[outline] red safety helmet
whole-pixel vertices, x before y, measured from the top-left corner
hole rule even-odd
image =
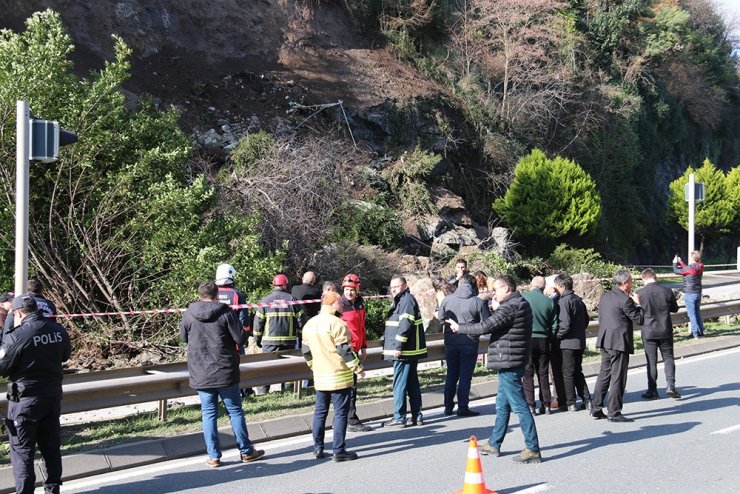
[[[360,277],[355,274],[350,273],[345,276],[342,282],[341,288],[348,287],[359,289],[360,287]]]
[[[273,286],[287,286],[289,283],[287,276],[284,274],[277,274],[273,279]]]

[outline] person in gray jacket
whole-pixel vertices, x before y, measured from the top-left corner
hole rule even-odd
[[[455,333],[450,329],[449,324],[444,323],[444,333],[445,353],[447,365],[444,392],[444,415],[452,415],[455,404],[455,396],[457,396],[457,416],[476,416],[480,413],[469,408],[469,396],[472,378],[477,359],[479,336]],[[468,274],[464,274],[458,282],[458,287],[455,292],[445,297],[439,307],[438,317],[441,322],[451,318],[459,324],[472,323],[477,323],[490,317],[487,303],[477,296],[478,292],[475,278]]]
[[[201,284],[198,291],[199,301],[190,304],[183,317],[180,327],[180,336],[187,344],[187,359],[190,387],[197,390],[201,403],[203,430],[208,455],[206,465],[213,468],[221,466],[221,452],[217,427],[218,401],[220,396],[230,417],[230,422],[240,453],[240,461],[247,463],[260,459],[264,454],[264,450],[257,450],[250,441],[242,407],[239,387],[240,379],[239,363],[240,359],[236,349],[242,338],[242,327],[236,314],[229,306],[218,301],[218,288],[214,282]]]
[[[526,446],[513,460],[520,463],[538,463],[542,461],[535,422],[525,399],[522,381],[531,343],[532,321],[532,312],[529,304],[516,289],[515,281],[510,275],[498,276],[494,281],[495,300],[499,302],[499,306],[492,316],[479,323],[459,324],[451,319],[446,320],[453,332],[472,335],[491,334],[488,352],[488,369],[498,371],[498,393],[496,401],[496,419],[491,435],[487,441],[483,441],[482,448],[484,453],[499,456],[501,444],[506,436],[511,410],[517,415]]]

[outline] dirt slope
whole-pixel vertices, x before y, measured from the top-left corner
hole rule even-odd
[[[136,94],[146,92],[166,103],[176,104],[183,109],[186,129],[220,118],[235,118],[256,115],[262,119],[284,114],[291,101],[307,104],[327,103],[342,100],[348,107],[365,108],[391,100],[401,101],[432,94],[435,88],[419,73],[393,58],[378,39],[358,34],[341,1],[239,0],[121,0],[117,2],[82,2],[74,0],[0,0],[0,26],[20,30],[25,19],[35,11],[50,7],[60,13],[71,33],[77,48],[74,58],[78,72],[84,76],[112,57],[112,34],[119,34],[134,50],[132,77],[124,89]]]

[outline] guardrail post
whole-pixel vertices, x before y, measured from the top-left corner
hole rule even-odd
[[[163,422],[167,420],[167,413],[168,409],[167,404],[168,403],[166,399],[162,399],[164,400],[159,400],[158,409],[158,416],[159,420]]]

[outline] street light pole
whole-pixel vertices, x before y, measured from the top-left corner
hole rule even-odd
[[[29,133],[30,107],[27,101],[17,101],[16,134],[16,225],[15,246],[15,295],[26,293],[28,274],[28,232],[30,175],[29,154]]]
[[[688,247],[687,260],[691,261],[691,254],[695,249],[695,240],[694,236],[695,228],[695,177],[694,173],[689,174],[688,197]]]

